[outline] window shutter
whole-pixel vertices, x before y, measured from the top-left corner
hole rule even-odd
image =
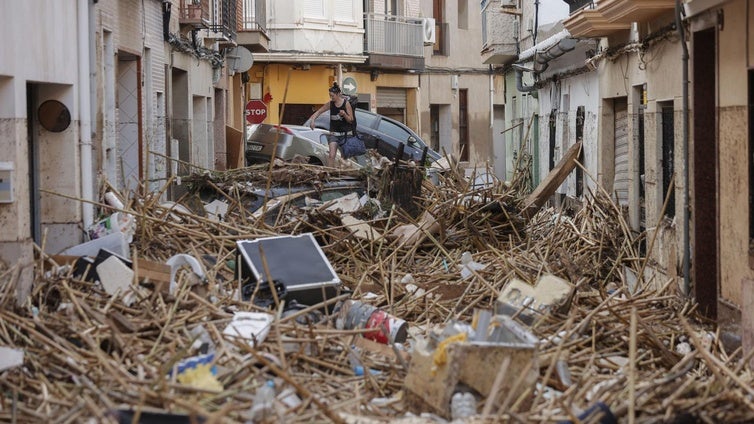
[[[304,17],[315,18],[325,18],[324,1],[326,0],[304,0]]]
[[[354,22],[354,4],[352,0],[335,0],[335,10],[333,11],[333,15],[334,19],[338,21]]]

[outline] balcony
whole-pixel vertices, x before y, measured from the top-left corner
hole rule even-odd
[[[191,26],[195,28],[208,28],[210,21],[210,9],[209,0],[180,0],[179,19],[179,24],[183,26],[184,25]]]
[[[569,13],[572,14],[580,9],[585,8],[593,8],[594,4],[593,0],[562,0],[569,5]]]
[[[424,35],[422,21],[418,19],[398,16],[367,13],[364,20],[365,30],[364,53],[369,56],[368,65],[379,68],[409,70],[424,70]]]
[[[619,31],[628,30],[632,22],[644,22],[652,19],[664,13],[673,11],[675,7],[675,0],[606,0],[596,5],[590,4],[574,13],[564,21],[565,28],[575,37],[597,37],[606,36]]]
[[[236,37],[237,23],[237,0],[212,0],[211,9],[211,21],[209,27],[209,33],[214,35],[214,38],[218,38],[227,41],[235,41]]]
[[[266,0],[242,0],[242,6],[239,11],[237,41],[238,44],[246,47],[253,52],[261,51],[268,52],[270,39],[267,33],[267,25]]]
[[[518,17],[514,14],[500,6],[500,2],[483,0],[481,4],[482,8],[482,48],[481,55],[485,64],[504,64],[512,62],[517,58],[516,42],[518,27]]]
[[[630,23],[628,24],[617,22],[613,23],[603,16],[601,11],[594,9],[584,9],[572,15],[564,21],[564,26],[572,35],[577,37],[594,38],[606,36],[616,32],[630,29]]]

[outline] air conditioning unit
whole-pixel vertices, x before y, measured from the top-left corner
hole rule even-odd
[[[512,8],[516,8],[518,7],[517,0],[501,0],[501,7],[505,9]]]
[[[433,45],[436,39],[435,26],[435,18],[422,18],[423,35],[423,39],[424,45]]]

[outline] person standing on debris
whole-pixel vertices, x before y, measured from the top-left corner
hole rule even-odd
[[[330,101],[322,105],[310,118],[310,127],[314,130],[316,118],[329,109],[330,115],[330,134],[328,137],[329,150],[328,165],[332,167],[335,165],[335,159],[338,146],[344,142],[354,120],[353,111],[350,104],[342,93],[338,83],[335,81],[329,89]]]

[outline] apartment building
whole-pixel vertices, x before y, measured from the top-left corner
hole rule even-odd
[[[264,122],[301,124],[322,104],[328,101],[327,88],[336,80],[350,94],[358,96],[359,106],[406,123],[425,139],[434,149],[459,157],[467,166],[485,166],[492,156],[492,104],[502,102],[502,78],[493,76],[489,66],[482,63],[478,51],[466,47],[481,43],[481,21],[478,3],[469,1],[454,2],[421,0],[389,1],[325,0],[287,3],[246,0],[238,42],[254,53],[254,64],[248,75],[248,81],[237,80],[234,97],[243,100],[233,103],[234,113],[242,115],[243,106],[250,101],[262,101],[267,107]],[[246,123],[238,120],[238,130]]]
[[[100,189],[108,185],[126,194],[129,190],[154,189],[167,183],[167,178],[191,171],[190,167],[223,168],[225,160],[225,63],[221,49],[234,43],[236,2],[228,0],[69,0],[65,1],[33,0],[20,2],[0,2],[1,32],[7,41],[27,33],[24,43],[7,43],[0,50],[0,151],[0,223],[0,260],[6,264],[27,263],[19,278],[20,291],[30,288],[31,267],[35,244],[51,254],[85,241],[85,230],[95,222]],[[176,184],[168,190],[172,196],[181,190]],[[28,28],[44,28],[37,32]]]
[[[425,70],[419,74],[419,103],[422,116],[420,134],[435,150],[454,155],[466,168],[480,172],[489,170],[501,177],[495,164],[501,153],[496,147],[495,141],[502,130],[500,107],[504,102],[504,76],[495,73],[492,66],[484,63],[478,49],[469,46],[480,46],[483,41],[483,16],[479,1],[422,0],[421,5],[422,16],[431,18],[435,25],[435,42],[425,50]]]
[[[611,193],[625,212],[627,221],[635,233],[646,235],[641,247],[650,257],[643,278],[657,287],[668,285],[682,296],[690,296],[699,303],[699,310],[723,324],[740,324],[745,346],[752,347],[754,322],[750,297],[754,273],[754,206],[753,139],[751,128],[752,81],[750,41],[745,42],[754,14],[746,1],[667,1],[609,0],[605,1],[565,0],[569,13],[551,26],[537,26],[540,40],[527,42],[520,29],[537,19],[537,2],[524,1],[501,4],[488,3],[487,13],[496,12],[496,19],[514,19],[512,34],[519,45],[515,55],[503,39],[493,37],[482,45],[486,60],[496,64],[507,77],[506,116],[511,109],[539,122],[531,152],[534,175],[545,176],[567,147],[580,140],[583,144],[581,161],[586,171],[571,175],[552,200],[579,199],[587,189]],[[524,146],[522,133],[510,135],[513,153]],[[528,96],[531,115],[524,113],[519,103]]]
[[[252,101],[261,101],[268,107],[263,122],[274,123],[301,124],[318,108],[329,100],[327,89],[336,81],[340,83],[345,93],[358,96],[360,107],[385,114],[413,126],[418,125],[414,90],[417,85],[416,73],[424,68],[422,30],[422,21],[415,15],[406,15],[412,10],[404,8],[399,9],[383,3],[365,3],[356,0],[316,1],[284,3],[258,0],[244,3],[244,22],[248,23],[242,28],[239,44],[253,51],[254,64],[236,91],[244,101],[240,104],[234,103],[234,113],[244,113],[237,107]]]

